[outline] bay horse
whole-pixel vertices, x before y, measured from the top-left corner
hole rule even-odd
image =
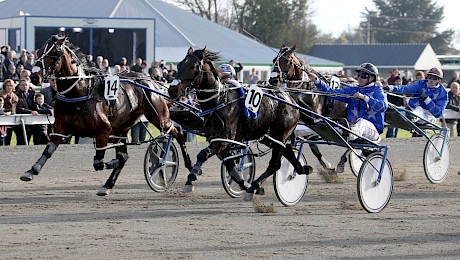
[[[185,144],[185,137],[173,124],[166,101],[159,95],[147,89],[157,90],[161,89],[152,79],[140,73],[131,72],[118,74],[120,78],[129,79],[144,86],[146,90],[129,82],[120,80],[118,94],[115,100],[107,101],[104,95],[105,84],[110,84],[111,90],[116,86],[108,82],[107,74],[102,73],[99,69],[87,67],[84,54],[63,35],[52,35],[37,52],[38,58],[31,74],[31,82],[39,86],[45,78],[52,76],[56,77],[57,89],[56,100],[54,110],[54,132],[51,136],[51,140],[46,146],[41,156],[33,166],[19,178],[24,181],[31,181],[34,175],[38,175],[45,163],[50,158],[64,138],[69,139],[73,135],[95,138],[95,147],[96,153],[94,157],[93,166],[96,171],[107,169],[113,169],[112,173],[103,186],[98,190],[97,195],[103,196],[109,194],[128,158],[126,141],[128,131],[143,114],[156,127],[163,132],[167,132],[175,137],[181,147],[186,167],[190,170],[192,165]],[[115,146],[116,158],[107,163],[103,161],[106,149]],[[110,140],[113,144],[108,146]]]
[[[225,160],[224,164],[234,181],[239,184],[240,188],[246,191],[245,199],[250,200],[255,192],[259,191],[261,185],[265,180],[279,169],[281,165],[281,156],[285,156],[294,167],[298,174],[309,174],[312,170],[310,166],[303,166],[298,162],[290,144],[286,142],[299,121],[299,111],[288,104],[294,101],[286,93],[278,92],[273,94],[289,103],[284,103],[264,95],[261,100],[261,104],[257,114],[257,118],[248,120],[244,112],[244,98],[233,84],[220,81],[219,73],[212,62],[220,59],[218,53],[210,51],[205,48],[195,50],[190,47],[185,57],[177,66],[177,78],[171,84],[168,91],[171,99],[175,100],[191,91],[195,91],[202,111],[213,111],[204,117],[204,127],[205,135],[210,145],[197,154],[197,161],[190,172],[184,187],[184,192],[190,192],[194,190],[193,182],[197,180],[197,176],[202,166],[211,156],[216,155],[221,159],[230,156],[230,141],[242,142],[248,140],[258,140],[272,148],[272,155],[267,169],[249,186],[235,167],[234,160]]]
[[[303,74],[307,70],[303,63],[297,55],[296,50],[296,46],[288,47],[283,45],[280,49],[277,55],[273,60],[273,65],[269,83],[274,86],[281,87],[282,84],[286,84],[290,95],[296,102],[300,106],[321,115],[336,119],[346,118],[347,114],[347,104],[342,102],[332,100],[323,95],[319,95],[311,92],[318,91],[314,83],[309,80],[304,80]],[[329,170],[333,169],[331,165],[322,154],[316,144],[309,144],[312,152],[318,160],[323,168]],[[314,118],[304,113],[300,113],[300,119],[306,126],[315,124]]]

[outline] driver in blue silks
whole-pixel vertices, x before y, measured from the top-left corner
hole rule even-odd
[[[229,64],[221,64],[218,68],[218,70],[221,74],[222,79],[226,82],[231,84],[236,87],[236,92],[237,90],[241,97],[245,97],[245,92],[243,88],[240,83],[236,80],[235,81],[236,75],[236,74],[235,70],[233,66]],[[256,119],[258,115],[248,110],[244,105],[244,99],[242,99],[242,104],[244,108],[244,114],[246,118],[249,118]]]
[[[412,112],[418,116],[432,123],[435,123],[437,119],[441,117],[448,103],[448,95],[446,89],[441,83],[443,77],[443,73],[441,69],[434,67],[429,70],[427,74],[426,79],[417,81],[409,85],[397,86],[388,86],[384,87],[384,90],[396,93],[409,94],[413,94],[408,103],[413,110]],[[422,120],[419,119],[414,123],[422,125],[426,123]]]
[[[356,71],[358,74],[358,86],[348,86],[344,88],[335,89],[331,88],[323,81],[318,79],[317,75],[309,73],[308,76],[315,84],[318,89],[327,92],[348,95],[351,97],[331,97],[347,104],[348,120],[352,132],[357,134],[372,141],[377,142],[381,140],[380,135],[383,131],[384,127],[384,116],[388,105],[382,89],[375,83],[378,76],[378,70],[372,63],[362,63]],[[344,165],[346,161],[346,156],[349,150],[343,155],[339,164],[337,165],[336,172],[340,173],[344,171]],[[352,140],[356,138],[352,133],[349,140]]]

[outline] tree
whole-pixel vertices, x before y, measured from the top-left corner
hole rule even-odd
[[[430,43],[435,51],[440,53],[444,50],[448,49],[454,34],[454,30],[448,30],[441,32],[436,31],[437,26],[442,20],[444,16],[444,7],[438,7],[435,1],[429,0],[408,0],[404,1],[396,0],[373,0],[377,10],[373,11],[366,10],[364,14],[367,19],[360,24],[361,30],[367,34],[370,41],[380,43]]]
[[[307,52],[313,44],[315,38],[318,34],[317,28],[308,18],[308,0],[234,0],[230,1],[208,0],[170,0],[198,15],[239,32],[248,31],[255,37],[269,46],[278,47],[283,44],[288,45],[296,44],[299,52]]]

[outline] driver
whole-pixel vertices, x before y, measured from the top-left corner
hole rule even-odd
[[[224,82],[232,84],[238,92],[241,97],[245,97],[245,93],[243,88],[240,83],[236,80],[235,81],[236,73],[234,67],[229,64],[221,64],[218,68],[219,73],[220,71],[221,78]],[[257,114],[250,112],[244,105],[244,99],[242,99],[244,110],[244,112],[245,118],[249,119],[250,118],[255,119],[257,118]]]
[[[383,89],[390,92],[405,94],[413,94],[408,103],[409,106],[413,109],[413,113],[419,117],[414,123],[421,125],[427,124],[424,120],[435,123],[437,119],[441,117],[448,103],[448,95],[446,89],[441,83],[443,77],[443,73],[441,69],[434,67],[429,70],[427,74],[426,79],[417,81],[409,85],[395,86],[385,86]]]
[[[323,81],[318,78],[315,74],[308,73],[309,78],[313,81],[318,89],[322,91],[333,93],[349,95],[349,97],[337,96],[330,97],[348,104],[347,111],[348,115],[347,118],[352,132],[375,142],[379,142],[381,139],[380,135],[383,131],[384,127],[384,115],[387,108],[387,101],[382,89],[376,83],[378,76],[378,70],[372,63],[363,63],[355,70],[358,74],[358,86],[348,86],[344,88],[335,89],[331,88]],[[335,172],[340,173],[344,171],[344,165],[346,161],[346,157],[347,151],[342,158]],[[349,138],[352,140],[356,138],[352,133]]]

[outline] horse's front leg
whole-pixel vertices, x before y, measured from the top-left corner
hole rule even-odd
[[[93,161],[93,166],[96,171],[103,170],[105,165],[103,161],[107,147],[109,141],[109,137],[111,130],[109,124],[109,130],[105,130],[101,129],[96,135],[96,154]]]
[[[211,157],[217,153],[218,153],[218,151],[223,149],[227,147],[227,144],[219,142],[216,142],[212,143],[207,147],[199,152],[197,156],[197,161],[193,167],[192,168],[187,178],[187,180],[183,188],[183,192],[187,192],[185,193],[191,192],[194,190],[193,181],[197,181],[197,175],[201,175],[201,168],[204,163]]]
[[[51,140],[46,146],[41,156],[31,168],[31,169],[27,171],[20,176],[21,181],[30,181],[32,180],[34,175],[38,175],[41,170],[46,162],[52,155],[56,150],[59,145],[62,141],[64,135],[52,135]],[[70,133],[66,138],[70,138],[71,137]]]
[[[127,147],[125,141],[123,141],[123,145],[116,148],[116,158],[105,164],[106,168],[109,169],[113,169],[111,174],[103,186],[98,189],[97,195],[101,196],[105,196],[109,194],[111,189],[114,187],[115,183],[118,178],[120,173],[129,157],[127,151]]]
[[[192,170],[192,162],[189,154],[187,150],[186,143],[186,139],[185,135],[180,132],[177,128],[173,126],[173,127],[170,132],[170,133],[176,140],[180,146],[183,158],[184,158],[184,164],[186,168],[190,171]]]

